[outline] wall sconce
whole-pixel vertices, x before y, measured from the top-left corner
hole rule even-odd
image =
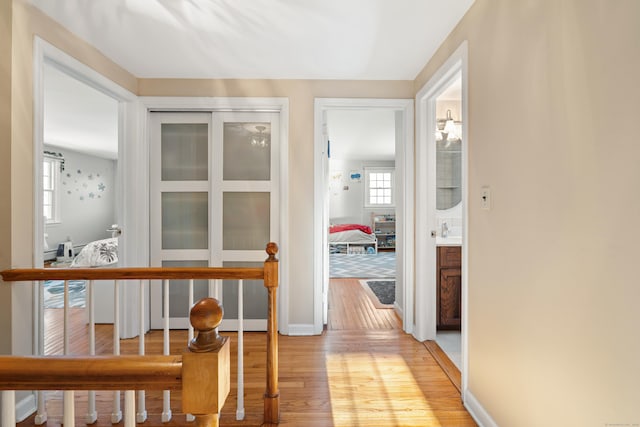
[[[447,116],[445,120],[441,119],[437,120],[436,140],[437,141],[447,140],[447,146],[450,142],[459,141],[461,138],[461,122],[455,122],[452,117],[451,110],[446,111]]]
[[[264,132],[267,127],[260,125],[256,126],[257,133],[253,133],[250,138],[250,142],[252,147],[265,148],[269,145],[270,134]]]

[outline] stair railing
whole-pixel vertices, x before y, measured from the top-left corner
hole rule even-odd
[[[193,284],[195,279],[225,279],[238,280],[238,285],[241,291],[244,279],[262,280],[267,291],[268,315],[267,321],[266,388],[264,395],[264,424],[278,424],[280,416],[278,378],[277,296],[278,278],[278,261],[276,257],[278,249],[276,243],[269,243],[266,248],[268,256],[262,268],[222,268],[218,267],[200,268],[184,267],[162,268],[78,268],[14,269],[0,272],[4,282],[36,281],[39,285],[37,294],[42,299],[42,284],[46,280],[64,280],[64,354],[68,356],[68,342],[69,308],[68,293],[70,280],[88,280],[88,292],[87,301],[89,312],[93,310],[93,291],[94,281],[103,280],[113,280],[115,293],[114,334],[114,357],[118,357],[119,349],[118,323],[119,319],[118,294],[121,280],[140,280],[140,327],[139,358],[144,356],[144,323],[142,313],[144,313],[144,283],[149,280],[162,280],[164,289],[168,287],[169,280],[189,279],[189,305],[193,303]],[[72,425],[73,417],[73,387],[65,392],[65,401],[71,401],[70,406],[65,403],[64,418],[65,425]],[[137,422],[141,423],[146,420],[145,399],[145,390],[149,387],[135,387],[139,390]],[[243,397],[243,373],[238,371],[238,398],[237,419],[244,416]],[[117,424],[121,417],[119,391],[122,387],[108,388],[114,391],[114,407],[111,420]],[[38,397],[38,411],[35,424],[43,424],[47,418],[45,409],[43,393],[39,392]],[[91,356],[95,354],[95,332],[92,314],[89,315],[89,351]],[[164,347],[164,357],[169,357],[168,307],[165,308]],[[89,412],[86,419],[87,423],[95,422],[97,415],[95,411],[95,393],[89,395]],[[170,421],[169,394],[171,388],[165,388],[164,395],[163,421]],[[243,343],[238,342],[238,368],[243,369]],[[3,408],[15,406],[10,395],[3,393]],[[130,397],[135,405],[135,395],[131,392],[125,392],[125,405]],[[39,315],[38,320],[40,331],[44,331],[43,316]],[[39,355],[43,355],[43,341],[41,338],[37,351]],[[193,324],[189,329],[189,340],[193,337]],[[242,339],[242,329],[238,330],[238,340]],[[168,289],[165,296],[165,307],[168,301]],[[194,419],[186,412],[188,422]],[[90,390],[84,387],[77,390]],[[240,329],[243,319],[239,320]],[[242,307],[237,310],[242,314]],[[243,303],[240,297],[239,305]]]
[[[135,390],[182,390],[182,412],[194,414],[196,426],[218,427],[219,414],[230,391],[230,347],[228,337],[219,336],[217,329],[222,319],[222,309],[217,299],[205,298],[196,303],[190,313],[190,321],[197,334],[182,355],[162,356],[147,355],[123,356],[0,356],[0,387],[3,391],[3,407],[1,425],[7,427],[15,424],[15,409],[7,404],[15,401],[14,393],[18,390],[125,390],[125,426],[135,426]],[[75,422],[73,418],[64,424],[73,426]]]

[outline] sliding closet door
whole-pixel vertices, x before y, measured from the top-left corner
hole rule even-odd
[[[221,266],[228,267],[261,266],[266,257],[265,246],[270,241],[278,241],[279,195],[278,113],[230,112],[186,113],[152,113],[150,122],[151,174],[150,181],[151,205],[151,266]],[[194,301],[206,296],[216,297],[222,302],[224,310],[223,330],[236,330],[238,321],[238,281],[208,281],[195,282]],[[261,281],[245,281],[243,287],[244,329],[249,330],[266,330],[267,306],[267,293]],[[186,328],[188,324],[188,281],[169,281],[169,306],[170,328]],[[162,328],[164,316],[164,299],[161,282],[151,284],[151,328]]]
[[[279,176],[278,133],[278,113],[214,113],[214,151],[222,154],[214,158],[213,169],[214,208],[213,223],[214,235],[221,237],[213,241],[215,255],[224,267],[261,267],[266,257],[265,248],[268,241],[277,240],[278,234]],[[243,288],[244,330],[266,330],[267,306],[267,293],[261,281],[244,281]],[[237,281],[223,281],[222,286],[217,288],[217,295],[222,301],[225,312],[221,330],[236,330],[238,314],[238,290]]]
[[[211,160],[213,156],[211,148],[211,113],[206,113],[151,113],[150,130],[150,228],[151,265],[166,267],[198,267],[211,265],[212,258],[211,245]],[[189,289],[187,280],[170,280],[169,285],[169,315],[171,328],[188,328],[189,306],[188,301]],[[163,326],[165,298],[162,281],[152,281],[150,288],[151,294],[151,328],[159,328]],[[194,301],[212,294],[208,280],[199,280],[194,283]]]

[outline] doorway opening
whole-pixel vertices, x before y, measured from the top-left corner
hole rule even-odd
[[[141,199],[135,195],[140,190],[131,175],[133,170],[126,165],[135,165],[137,146],[134,139],[136,132],[136,96],[43,40],[36,38],[34,60],[34,165],[39,165],[34,170],[34,266],[41,267],[45,265],[53,267],[66,267],[76,260],[79,253],[94,242],[116,237],[118,266],[124,266],[139,262],[137,257],[146,252],[146,248],[136,236],[119,235],[119,227],[135,229],[134,223],[142,210],[134,203],[124,202]],[[108,304],[103,304],[96,312],[96,322],[113,323],[113,311]],[[122,316],[122,338],[136,335],[133,326],[139,320]],[[122,294],[123,308],[138,302],[137,295]],[[34,301],[34,312],[38,323],[42,325],[43,314],[39,313],[40,301]],[[137,242],[135,250],[127,249],[127,242]],[[100,290],[112,295],[106,287],[100,286]]]
[[[404,331],[412,331],[413,324],[413,197],[413,176],[413,100],[346,99],[315,99],[315,203],[319,208],[314,209],[314,318],[313,333],[320,334],[328,320],[328,295],[331,259],[330,255],[343,256],[342,260],[380,256],[394,257],[390,270],[395,282],[393,308],[402,320]],[[354,240],[353,236],[342,242],[329,240],[329,226],[348,225],[369,227],[358,234],[369,240]],[[375,157],[370,157],[375,153],[372,136],[353,136],[356,121],[360,121],[365,132],[384,133],[384,149]],[[363,144],[360,149],[344,142],[340,144],[342,138],[353,141],[361,137]],[[385,131],[376,128],[373,121],[387,123]]]
[[[416,329],[414,334],[419,341],[435,341],[461,373],[461,393],[463,397],[466,387],[467,372],[466,346],[467,338],[468,192],[467,85],[467,46],[464,42],[416,95],[417,136],[416,141],[416,219],[416,235],[425,237],[416,239],[416,258],[423,261],[416,264]]]
[[[396,306],[395,293],[396,276],[395,225],[396,210],[395,201],[395,112],[389,109],[348,110],[334,109],[327,111],[326,120],[327,132],[330,143],[329,168],[329,233],[328,237],[329,265],[329,290],[327,324],[328,330],[356,328],[360,329],[397,327],[393,313]],[[355,308],[359,301],[368,314],[366,320],[381,318],[381,320],[350,325],[351,316],[346,316],[344,311]]]

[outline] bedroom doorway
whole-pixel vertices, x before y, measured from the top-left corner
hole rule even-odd
[[[141,212],[135,202],[126,204],[123,200],[136,200],[135,193],[140,189],[131,178],[132,171],[126,166],[137,164],[134,153],[137,148],[134,141],[136,110],[133,105],[137,99],[134,95],[70,56],[42,40],[36,37],[34,60],[34,165],[39,165],[34,170],[34,267],[66,267],[78,260],[78,254],[92,243],[115,237],[117,250],[113,251],[119,267],[138,263],[136,257],[146,252],[148,248],[138,246],[133,250],[127,247],[128,243],[137,242],[133,225],[136,220],[136,212]],[[95,297],[102,304],[96,304],[95,323],[113,323],[113,291],[106,288],[111,284],[95,287]],[[124,316],[130,305],[137,305],[137,294],[124,291],[121,295],[121,337],[128,338],[137,335],[138,316]],[[129,225],[131,232],[120,233]]]
[[[395,248],[395,167],[395,114],[393,110],[344,110],[327,110],[326,125],[331,147],[329,162],[329,262],[330,294],[339,291],[331,288],[348,286],[344,279],[348,279],[357,285],[351,294],[354,301],[359,299],[354,293],[358,290],[369,297],[377,309],[389,309],[395,306],[396,255]],[[327,324],[328,329],[342,323],[333,318],[337,313],[331,302],[336,300],[329,297]]]
[[[328,320],[329,278],[349,277],[395,279],[391,305],[402,320],[405,331],[410,331],[413,325],[412,312],[412,294],[413,277],[408,272],[412,271],[413,217],[412,198],[407,198],[405,194],[412,194],[413,176],[413,106],[410,100],[343,99],[316,99],[315,107],[316,151],[315,200],[320,209],[315,209],[314,228],[315,237],[314,276],[314,333],[320,333]],[[340,231],[342,242],[330,239],[327,231],[332,224],[337,229],[346,227],[356,229]],[[382,137],[378,150],[374,140],[377,133]],[[380,260],[369,262],[373,258],[388,258],[387,263]]]

